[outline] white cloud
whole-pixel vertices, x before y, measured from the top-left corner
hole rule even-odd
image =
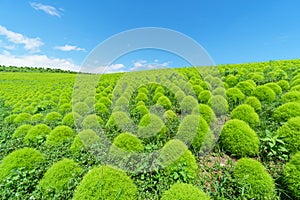
[[[19,33],[14,32],[9,30],[5,27],[0,25],[0,35],[4,35],[9,41],[15,44],[23,44],[25,49],[31,52],[39,52],[39,48],[44,44],[40,39],[41,38],[29,38]]]
[[[127,70],[126,71],[126,66],[123,64],[111,64],[113,65],[105,66],[100,66],[96,68],[92,69],[85,69],[83,70],[91,73],[103,74],[112,73],[126,72]]]
[[[39,10],[43,11],[48,14],[52,16],[61,17],[61,15],[58,10],[54,7],[49,5],[45,5],[40,3],[32,2],[30,2],[31,7],[35,9],[35,10]],[[62,10],[64,9],[60,8],[61,11],[64,11]]]
[[[82,48],[76,46],[70,45],[66,45],[62,46],[57,46],[53,48],[63,51],[86,51],[84,50],[86,49]]]
[[[149,61],[143,60],[133,62],[133,67],[129,69],[131,70],[129,71],[146,70],[151,70],[155,69],[168,68],[170,63],[171,62],[167,62],[159,63],[160,62],[156,59],[157,60],[153,60],[155,61],[151,63],[147,62]]]
[[[80,67],[76,65],[70,60],[66,59],[54,58],[50,58],[46,55],[26,55],[18,56],[10,54],[8,51],[3,51],[3,52],[0,56],[0,65],[11,66],[21,66],[36,67],[53,68],[57,68],[65,70],[79,71]]]

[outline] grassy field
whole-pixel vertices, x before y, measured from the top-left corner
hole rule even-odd
[[[26,69],[26,72],[0,72],[0,199],[199,199],[300,199],[300,60],[288,60],[228,65],[222,65],[215,67],[196,67],[98,75],[64,73],[60,71],[55,73]]]

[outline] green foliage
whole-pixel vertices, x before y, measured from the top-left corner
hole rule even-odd
[[[133,116],[134,116],[138,119],[140,119],[145,115],[149,113],[149,112],[148,108],[144,105],[140,105],[136,107],[132,112]]]
[[[196,99],[192,96],[185,96],[183,100],[180,103],[181,114],[184,116],[192,113],[193,109],[196,109],[194,108],[198,107],[198,103]]]
[[[115,139],[114,139],[112,148],[116,147],[128,152],[142,152],[144,149],[144,147],[141,141],[134,135],[130,133],[126,132],[119,134]]]
[[[284,182],[287,186],[287,187],[291,194],[295,199],[299,199],[300,197],[300,152],[297,152],[296,154],[292,156],[291,160],[285,165],[283,173],[284,175]]]
[[[11,124],[15,121],[13,120],[19,115],[15,114],[12,114],[8,116],[4,119],[4,122],[7,124]]]
[[[293,102],[289,102],[289,103],[284,104],[280,106],[274,111],[273,118],[278,122],[285,122],[289,120],[290,118],[300,116],[300,103]]]
[[[215,95],[220,95],[224,97],[226,96],[226,89],[223,87],[218,87],[212,91],[212,94]]]
[[[94,107],[96,114],[103,118],[106,118],[108,116],[109,112],[109,111],[105,104],[103,103],[96,103],[94,106]]]
[[[280,103],[296,102],[300,103],[300,92],[296,91],[292,91],[285,93],[281,98],[280,100],[282,102]]]
[[[63,126],[58,126],[50,132],[51,133],[47,136],[46,143],[44,144],[52,146],[57,146],[62,145],[71,141],[76,135],[76,134],[70,127],[62,125]]]
[[[56,112],[51,112],[47,114],[44,119],[44,123],[50,126],[54,126],[59,125],[63,117],[60,113]]]
[[[213,110],[216,115],[217,116],[226,115],[228,111],[229,107],[227,100],[222,96],[220,95],[215,95],[217,96],[213,96],[209,99],[208,104]]]
[[[164,96],[164,94],[160,92],[156,92],[158,93],[155,93],[152,99],[154,103],[155,102],[156,103],[159,98],[163,96]]]
[[[138,93],[137,98],[136,96],[136,101],[142,101],[147,102],[148,100],[148,96],[146,94],[142,93]]]
[[[160,96],[162,97],[159,97],[157,101],[157,105],[159,105],[163,107],[164,109],[169,110],[171,108],[172,104],[168,97],[164,96]]]
[[[281,88],[277,83],[271,82],[272,83],[268,83],[264,85],[270,88],[274,91],[276,95],[281,95],[282,93],[282,89]]]
[[[91,111],[87,104],[83,102],[80,102],[76,103],[73,107],[73,111],[79,114],[80,115],[85,115],[89,113]]]
[[[258,115],[255,111],[254,108],[247,104],[243,104],[238,106],[232,111],[231,115],[231,119],[238,119],[246,122],[252,127],[254,127],[258,125],[260,120]]]
[[[32,125],[26,124],[19,126],[15,131],[13,134],[13,138],[19,138],[23,139],[23,138],[28,132],[32,127]]]
[[[108,109],[110,107],[112,103],[110,99],[107,97],[101,97],[98,102],[99,103],[103,103]]]
[[[62,120],[62,125],[68,126],[72,128],[76,128],[76,125],[80,123],[82,118],[79,114],[75,112],[71,112],[71,113],[66,114]]]
[[[282,91],[288,91],[290,87],[289,82],[285,80],[281,80],[276,83],[281,87]]]
[[[152,136],[161,137],[166,134],[166,128],[163,121],[157,115],[149,113],[149,114],[144,115],[140,121],[138,131],[138,136],[143,138],[154,137]]]
[[[95,114],[94,114],[86,116],[83,120],[82,123],[83,130],[84,129],[90,129],[95,130],[95,131],[100,129],[104,122],[103,121],[100,117]]]
[[[261,102],[267,103],[271,103],[275,101],[276,97],[276,93],[269,87],[265,85],[261,85],[263,86],[258,86],[253,92],[253,96],[257,97]]]
[[[13,173],[15,169],[16,170],[19,168],[24,168],[28,170],[32,169],[40,164],[44,161],[44,155],[42,154],[38,151],[34,149],[30,148],[21,148],[23,149],[16,150],[11,153],[2,160],[0,166],[0,181],[3,181],[4,178]]]
[[[278,131],[278,133],[280,137],[285,143],[286,147],[290,153],[294,153],[295,152],[300,151],[300,117],[296,117],[288,120]]]
[[[100,199],[113,200],[117,199],[122,200],[131,200],[137,198],[137,188],[131,179],[127,176],[125,172],[110,166],[101,166],[96,168],[95,168],[90,171],[86,174],[81,182],[76,189],[73,199],[76,200],[88,199],[93,200],[93,199],[97,200]]]
[[[27,113],[23,113],[19,114],[14,118],[13,123],[18,125],[22,124],[26,124],[31,122],[31,115]]]
[[[171,186],[171,188],[163,193],[161,200],[192,200],[190,199],[197,200],[209,200],[210,198],[204,192],[200,190],[196,187],[190,184],[180,183],[175,183],[175,184]]]
[[[31,123],[35,125],[43,122],[44,118],[43,114],[39,113],[36,114],[31,117]]]
[[[199,103],[207,104],[212,95],[211,96],[211,92],[209,90],[205,90],[199,93],[201,94],[198,95],[198,99]]]
[[[229,103],[234,104],[238,104],[244,100],[245,96],[238,88],[229,88],[226,92],[226,96],[228,100]]]
[[[99,136],[92,130],[83,130],[77,135],[76,136],[70,148],[73,153],[78,153],[78,152],[92,148],[101,142],[101,140]]]
[[[254,108],[256,112],[257,111],[260,111],[262,107],[261,104],[261,103],[258,98],[253,96],[249,96],[245,101],[245,104],[247,104]]]
[[[167,110],[167,112],[166,110],[163,116],[164,118],[167,122],[172,122],[177,121],[177,116],[175,112],[171,110]]]
[[[274,181],[260,162],[250,158],[243,158],[239,160],[238,161],[234,169],[234,176],[237,182],[241,189],[239,191],[242,197],[246,199],[274,199],[275,195],[275,185]]]
[[[255,156],[258,154],[259,150],[259,143],[260,145],[259,139],[257,135],[254,130],[251,129],[249,125],[245,122],[237,119],[233,119],[226,122],[222,129],[222,131],[220,137],[222,146],[224,150],[231,154],[233,156],[240,157],[251,156]]]
[[[230,75],[226,77],[225,81],[228,85],[230,87],[234,87],[238,82],[238,80],[234,75]]]
[[[161,164],[165,169],[166,173],[170,176],[173,177],[174,180],[179,181],[190,182],[194,180],[197,176],[197,164],[194,155],[189,151],[187,146],[182,142],[181,141],[176,139],[171,139],[173,140],[168,141],[161,150],[160,159]]]
[[[58,110],[60,112],[58,113],[64,114],[68,113],[72,111],[72,105],[69,103],[65,103],[61,105]]]
[[[24,143],[26,144],[30,144],[35,143],[39,144],[45,141],[46,137],[51,131],[50,127],[44,124],[38,124],[31,128],[25,136],[23,140]]]
[[[38,189],[42,191],[43,196],[52,195],[62,192],[68,189],[68,185],[72,180],[73,179],[80,174],[82,170],[76,162],[70,159],[65,158],[51,166],[44,175],[38,185]]]
[[[239,90],[240,89],[241,92],[247,96],[250,96],[255,89],[256,86],[248,80],[247,81],[243,81],[238,83],[236,86]]]

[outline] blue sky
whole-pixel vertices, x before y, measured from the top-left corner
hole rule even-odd
[[[285,1],[275,0],[187,0],[183,1],[171,0],[154,0],[150,1],[132,0],[103,0],[99,1],[93,0],[81,1],[59,0],[34,0],[30,1],[0,0],[0,64],[23,66],[49,66],[67,69],[78,70],[91,51],[99,44],[114,35],[130,29],[146,27],[160,27],[174,30],[182,33],[194,39],[207,51],[216,64],[237,63],[300,58],[300,1],[294,0]],[[111,65],[111,72],[118,71],[126,71],[130,69],[158,67],[179,67],[189,65],[185,60],[170,53],[154,50],[144,50],[123,56]]]

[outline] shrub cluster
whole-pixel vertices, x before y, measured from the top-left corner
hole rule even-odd
[[[286,184],[288,189],[292,195],[295,199],[299,199],[300,197],[300,153],[299,151],[294,155],[293,155],[289,162],[286,164],[283,172],[284,176],[284,183]]]

